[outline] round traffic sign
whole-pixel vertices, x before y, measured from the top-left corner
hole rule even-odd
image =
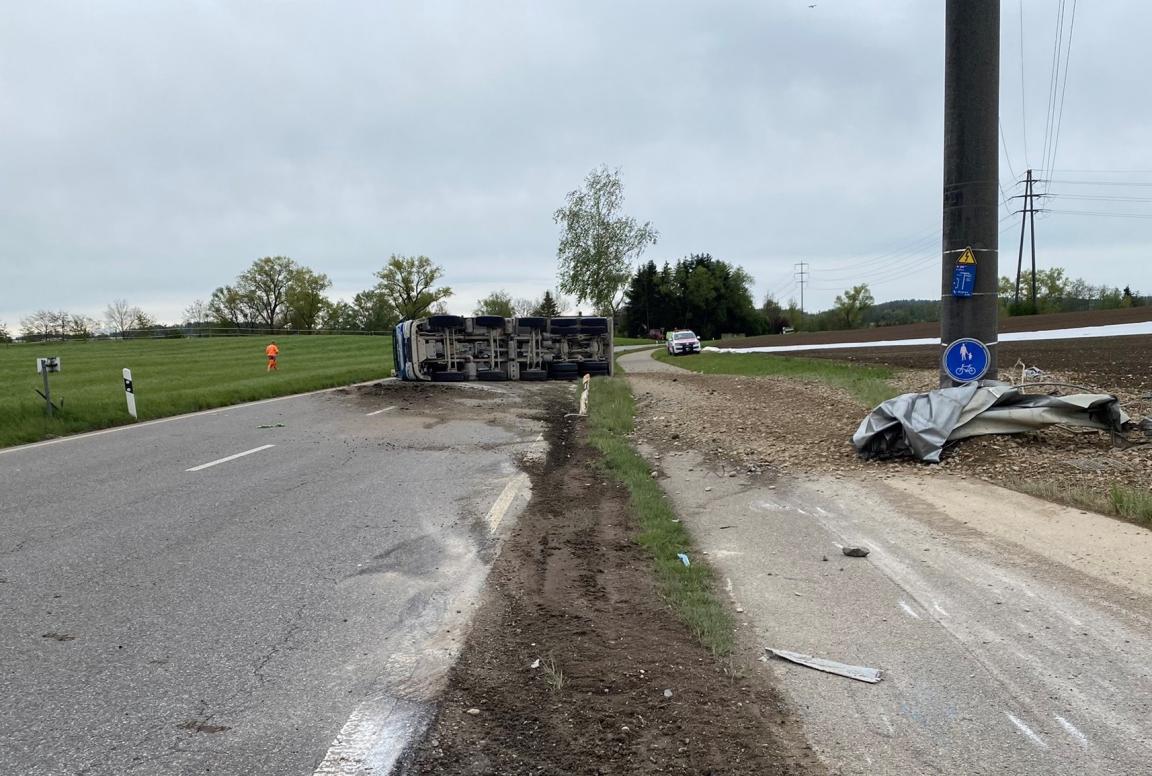
[[[991,362],[990,354],[986,345],[978,340],[970,338],[961,338],[948,345],[944,352],[942,359],[942,364],[945,371],[954,381],[962,383],[974,382],[982,378],[987,372]]]

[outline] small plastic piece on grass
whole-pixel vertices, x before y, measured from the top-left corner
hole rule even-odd
[[[843,547],[842,551],[845,556],[854,557],[866,557],[871,551],[865,547]]]
[[[678,553],[677,556],[681,561],[685,567],[690,567],[690,562],[689,557],[684,553]]]

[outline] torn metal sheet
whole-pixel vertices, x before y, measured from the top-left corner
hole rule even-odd
[[[1079,394],[1067,396],[1054,396],[1022,393],[1016,386],[988,381],[916,394],[905,394],[883,402],[864,419],[851,440],[863,458],[913,457],[927,462],[938,463],[946,443],[978,435],[1022,433],[1057,424],[1117,431],[1130,419],[1121,409],[1115,396],[1107,394]]]
[[[798,653],[770,648],[766,648],[766,651],[779,658],[821,671],[868,683],[879,683],[882,678],[882,672],[877,669],[867,667],[850,665]]]

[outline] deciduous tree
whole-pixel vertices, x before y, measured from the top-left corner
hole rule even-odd
[[[130,328],[138,310],[123,299],[116,299],[104,309],[104,321],[110,331],[121,336]]]
[[[381,295],[383,302],[398,314],[401,319],[410,319],[426,316],[434,304],[452,295],[451,287],[434,287],[444,271],[424,255],[412,257],[393,254],[383,269],[374,275],[380,280],[374,290]]]
[[[511,295],[502,290],[498,290],[479,300],[473,314],[478,315],[490,315],[508,318],[517,315]]]
[[[846,328],[854,328],[859,325],[864,312],[874,304],[874,298],[867,284],[863,283],[847,290],[843,294],[836,297],[834,302],[835,308],[842,319]]]
[[[283,323],[289,286],[299,267],[293,259],[283,256],[273,256],[258,259],[243,273],[237,279],[237,289],[249,299],[255,321],[271,330]]]
[[[323,292],[331,286],[329,278],[324,273],[317,273],[306,267],[298,267],[292,273],[285,296],[285,305],[287,313],[287,323],[295,329],[311,331],[316,328],[326,307],[331,304]]]
[[[578,300],[590,302],[599,311],[615,313],[622,300],[620,294],[632,274],[631,262],[640,257],[646,247],[656,243],[658,234],[648,221],[640,225],[634,218],[621,214],[624,198],[619,172],[603,166],[590,172],[585,179],[583,188],[568,192],[565,206],[555,211],[553,220],[562,227],[558,250],[560,289],[576,296]]]

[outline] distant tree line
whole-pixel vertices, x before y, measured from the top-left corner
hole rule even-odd
[[[1129,286],[1122,288],[1103,285],[1093,285],[1081,278],[1069,278],[1064,268],[1038,269],[1035,275],[1036,296],[1033,301],[1032,294],[1033,279],[1031,271],[1022,272],[1018,302],[1016,281],[1006,276],[1000,278],[998,291],[1002,314],[1011,315],[1081,311],[1099,309],[1118,309],[1151,305],[1152,298],[1143,296]]]
[[[618,329],[629,336],[644,337],[651,333],[681,328],[690,329],[705,339],[715,339],[726,333],[759,334],[768,332],[768,324],[755,306],[750,291],[752,278],[745,270],[704,253],[692,255],[677,261],[674,265],[667,262],[660,268],[652,261],[647,262],[631,278],[625,291]]]

